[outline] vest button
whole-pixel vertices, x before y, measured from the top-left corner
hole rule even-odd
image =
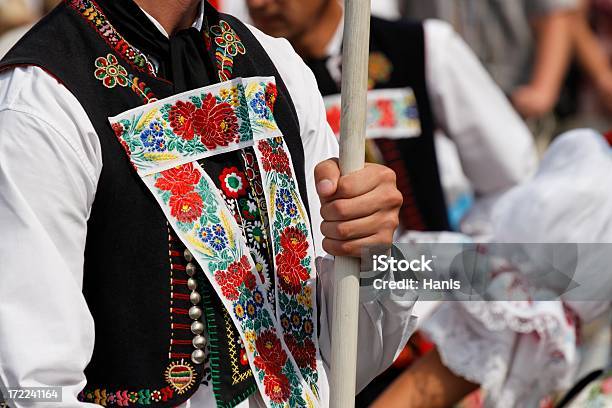
[[[195,306],[192,306],[189,310],[189,312],[188,312],[191,319],[195,320],[199,319],[202,315],[202,311],[199,307]]]
[[[202,364],[205,360],[205,352],[202,350],[198,349],[193,352],[191,357],[193,362],[196,364]]]
[[[194,347],[197,349],[203,349],[205,346],[207,341],[205,337],[201,335],[198,335],[194,337],[192,342]]]
[[[184,254],[184,258],[185,258],[187,262],[191,262],[193,259],[193,257],[191,253],[188,249],[185,249]]]
[[[189,278],[187,284],[188,288],[193,291],[197,289],[197,283],[195,279],[191,278]]]

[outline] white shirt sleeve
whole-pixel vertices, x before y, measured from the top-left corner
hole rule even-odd
[[[428,20],[424,23],[426,50],[426,71],[427,83],[436,120],[442,131],[454,141],[457,146],[463,169],[477,194],[482,196],[501,192],[523,181],[533,174],[537,165],[536,152],[532,135],[499,88],[493,81],[475,55],[448,23],[436,20]]]
[[[88,122],[86,113],[76,111],[75,106],[81,108],[72,95],[42,70],[33,67],[16,69],[0,75],[0,232],[0,271],[2,276],[0,288],[0,380],[5,388],[44,386],[63,386],[63,402],[49,406],[73,407],[88,406],[77,401],[76,396],[85,385],[84,369],[91,358],[94,342],[94,324],[82,294],[82,270],[89,212],[94,198],[101,162],[95,134],[81,129],[82,118],[72,116],[77,113]]]
[[[320,258],[318,264],[320,301],[319,306],[321,329],[319,335],[319,346],[325,364],[329,367],[331,347],[331,327],[333,283],[333,258],[326,255],[322,248],[323,237],[320,230],[322,219],[320,215],[320,202],[315,188],[314,169],[318,163],[332,157],[338,157],[338,142],[327,122],[324,104],[315,79],[312,73],[284,39],[272,39],[254,28],[250,27],[257,38],[265,47],[280,73],[291,95],[299,117],[301,134],[305,157],[306,182],[308,186],[309,205],[316,252]],[[412,317],[413,299],[395,298],[390,292],[378,291],[371,287],[362,287],[360,297],[357,374],[357,392],[362,389],[379,374],[391,365],[408,340],[414,329],[415,321]]]

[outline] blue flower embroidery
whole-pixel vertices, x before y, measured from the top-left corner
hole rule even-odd
[[[257,288],[253,293],[253,298],[255,302],[255,304],[259,306],[263,306],[264,302],[264,299],[262,294]]]
[[[281,198],[279,197],[277,197],[275,202],[277,211],[282,212],[285,210],[285,204]]]
[[[199,232],[199,236],[202,241],[208,245],[213,249],[217,251],[220,251],[227,247],[228,241],[225,232],[220,225],[213,225],[215,226],[201,228]]]
[[[282,189],[280,189],[278,196],[280,199],[284,204],[288,204],[292,203],[292,196],[289,190],[284,188]]]
[[[268,111],[265,99],[265,94],[261,91],[256,93],[255,97],[251,100],[250,104],[252,109],[260,118],[265,119],[268,117]]]
[[[154,136],[157,137],[162,137],[163,135],[163,128],[159,122],[160,121],[154,121],[150,123],[149,128]]]
[[[236,302],[234,305],[234,313],[235,315],[238,319],[240,321],[244,320],[246,316],[246,312],[244,307],[242,303],[240,302]]]
[[[165,141],[163,137],[163,129],[161,125],[158,121],[153,121],[148,128],[143,131],[140,136],[142,143],[146,150],[153,152],[160,152],[165,150]]]
[[[248,300],[246,304],[246,313],[252,318],[256,317],[258,308],[257,304],[253,301],[252,300]]]
[[[293,218],[297,215],[298,209],[297,211],[297,206],[293,203],[289,203],[286,207],[286,213],[289,217]]]

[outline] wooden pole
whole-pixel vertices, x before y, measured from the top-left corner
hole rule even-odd
[[[345,0],[344,38],[342,64],[342,108],[339,164],[342,175],[346,175],[363,168],[365,159],[365,137],[367,106],[367,91],[370,25],[370,0]],[[333,304],[331,372],[330,385],[330,408],[349,408],[354,407],[355,396],[358,324],[360,260],[357,258],[335,257],[335,286]]]

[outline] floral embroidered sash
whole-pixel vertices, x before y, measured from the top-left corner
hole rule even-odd
[[[372,90],[368,92],[368,106],[366,136],[370,139],[384,138],[391,139],[398,139],[416,137],[421,134],[421,128],[415,95],[411,87],[401,89],[390,89]],[[328,122],[336,135],[340,136],[341,106],[341,95],[331,95],[324,98]]]
[[[237,79],[181,94],[128,111],[109,119],[115,132],[136,170],[155,197],[171,225],[198,262],[230,315],[246,346],[249,362],[262,396],[269,407],[319,406],[319,384],[325,377],[318,348],[314,251],[309,222],[294,176],[291,158],[273,116],[276,88],[273,78]],[[214,183],[197,161],[212,156],[240,149],[253,146],[261,172],[271,227],[276,286],[269,289],[262,282],[241,231]],[[275,290],[276,304],[270,304],[267,290]]]

